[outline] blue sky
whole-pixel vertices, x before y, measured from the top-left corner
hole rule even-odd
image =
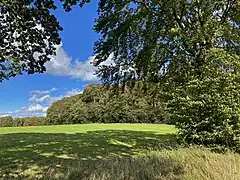
[[[2,83],[0,83],[0,116],[12,115],[13,117],[34,116],[41,116],[45,114],[47,109],[51,103],[64,97],[80,93],[87,84],[98,82],[94,74],[94,69],[90,63],[93,59],[93,43],[97,40],[99,35],[95,33],[92,29],[94,22],[94,20],[97,16],[97,3],[92,2],[84,7],[85,8],[74,7],[72,11],[68,13],[65,12],[60,8],[54,12],[64,29],[60,34],[62,39],[62,44],[57,47],[57,54],[51,61],[46,64],[47,68],[47,72],[43,74],[27,75],[18,76]]]

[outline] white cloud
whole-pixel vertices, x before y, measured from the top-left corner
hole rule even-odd
[[[82,94],[83,92],[83,91],[77,88],[75,89],[71,89],[73,90],[68,91],[65,93],[65,97],[73,96],[78,94]]]
[[[80,94],[83,92],[81,89],[75,88],[68,90],[57,96],[55,95],[54,97],[53,93],[58,90],[55,88],[51,88],[53,89],[45,90],[34,90],[29,93],[30,94],[30,98],[28,100],[29,103],[25,106],[19,109],[14,111],[3,112],[1,113],[0,111],[0,117],[12,116],[13,117],[22,117],[41,116],[46,116],[46,113],[49,106],[55,101],[62,99],[62,98],[71,96],[75,95]]]
[[[50,102],[52,101],[52,97],[48,94],[49,95],[44,95],[40,97],[36,96],[38,95],[34,95],[28,100],[30,101],[39,103]]]
[[[97,80],[95,73],[96,68],[92,65],[93,59],[94,61],[94,56],[90,56],[87,61],[83,62],[76,60],[70,69],[69,74],[71,77],[81,79],[88,81],[92,81]]]
[[[95,74],[96,68],[92,65],[93,60],[94,62],[95,56],[91,56],[85,61],[75,60],[73,61],[71,57],[70,58],[62,47],[62,43],[61,45],[56,46],[56,56],[53,56],[50,61],[46,63],[46,65],[47,73],[59,76],[68,76],[73,78],[80,79],[87,81],[95,81],[97,80],[97,76]],[[110,55],[106,62],[102,63],[102,65],[109,65],[113,63],[111,60],[113,56],[114,55]]]
[[[53,88],[49,90],[39,91],[41,90],[34,90],[30,92],[31,96],[28,101],[34,103],[52,103],[52,102],[57,100],[60,98],[56,97],[54,97],[50,94],[58,90],[57,88]]]
[[[38,96],[43,95],[47,95],[53,92],[59,90],[57,88],[53,88],[49,90],[39,91],[41,90],[35,90],[31,91],[31,94],[34,95],[40,95]]]
[[[62,44],[56,46],[56,56],[53,56],[50,61],[46,63],[46,65],[47,73],[61,76],[65,76],[68,75],[71,62],[72,59],[66,53],[62,47]]]
[[[0,113],[0,117],[12,116],[13,117],[23,117],[40,116],[45,116],[46,114],[46,112],[48,108],[46,105],[45,107],[39,104],[34,105],[34,104],[24,107],[21,108],[21,109],[10,112],[4,113]]]
[[[0,118],[4,117],[8,117],[10,115],[8,114],[0,114]]]
[[[36,105],[31,105],[25,109],[23,109],[27,112],[35,112],[36,114],[36,112],[40,113],[44,113],[47,112],[48,107],[45,107],[39,104],[34,104]]]

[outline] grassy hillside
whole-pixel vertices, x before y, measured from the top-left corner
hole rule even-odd
[[[131,179],[211,179],[238,179],[240,176],[240,156],[233,154],[216,154],[205,150],[180,148],[175,144],[173,133],[177,132],[174,126],[154,124],[86,124],[82,125],[51,126],[35,127],[0,128],[0,179],[82,179],[112,179],[116,180]]]

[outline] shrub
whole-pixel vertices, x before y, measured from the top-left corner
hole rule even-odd
[[[43,125],[44,121],[44,117],[26,117],[22,118],[15,118],[14,121],[14,126],[38,126]]]
[[[229,148],[238,151],[240,150],[240,100],[239,96],[240,92],[240,77],[237,71],[240,67],[239,63],[233,64],[225,64],[236,62],[236,58],[226,55],[219,59],[216,57],[220,56],[214,56],[217,51],[206,60],[213,61],[205,66],[203,70],[198,70],[198,75],[194,74],[187,81],[182,83],[182,85],[177,87],[173,99],[167,104],[172,115],[171,117],[175,122],[177,127],[179,128],[178,139],[185,143],[192,144],[205,145],[213,148],[222,149]]]
[[[45,119],[45,117],[25,117],[23,118],[15,118],[13,121],[13,125],[16,126],[39,126],[44,125]]]
[[[13,118],[11,116],[7,116],[5,117],[0,117],[0,127],[9,127],[13,126]]]

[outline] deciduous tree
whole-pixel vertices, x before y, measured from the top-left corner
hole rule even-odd
[[[0,82],[4,80],[26,72],[29,74],[37,73],[41,73],[46,70],[45,63],[50,60],[50,57],[55,54],[55,45],[60,44],[59,31],[62,29],[58,22],[56,18],[51,11],[57,8],[56,7],[53,0],[1,0],[0,3]]]
[[[239,97],[240,91],[239,85],[240,61],[240,0],[234,0],[116,0],[108,1],[104,0],[100,0],[98,10],[99,16],[94,27],[95,31],[102,35],[100,39],[96,42],[94,50],[96,57],[95,64],[98,68],[98,74],[104,83],[120,84],[133,79],[142,79],[146,81],[160,83],[159,92],[167,96],[169,111],[180,129],[178,137],[185,142],[190,143],[203,144],[213,146],[219,146],[230,147],[234,149],[239,149],[240,139],[240,101]],[[115,62],[111,65],[101,65],[102,62],[106,61],[110,54],[114,57],[111,59]],[[80,3],[88,3],[90,0],[84,0]]]

